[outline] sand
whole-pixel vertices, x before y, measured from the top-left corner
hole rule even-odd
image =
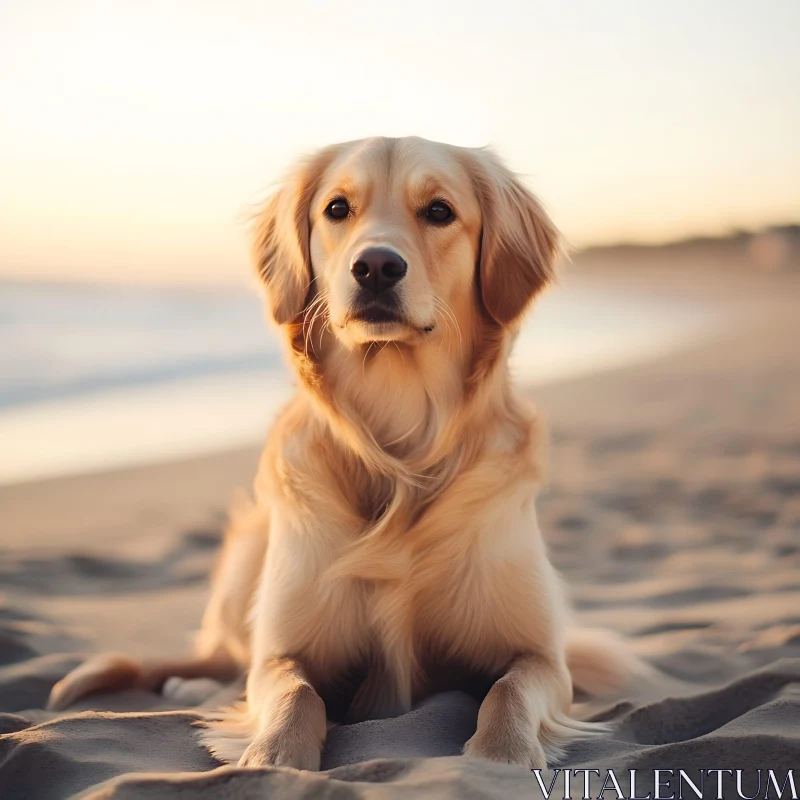
[[[781,782],[790,768],[800,790],[800,357],[800,320],[794,307],[800,275],[653,269],[624,274],[596,267],[586,280],[600,286],[636,281],[646,290],[721,300],[733,321],[720,335],[653,362],[536,389],[534,396],[551,429],[550,480],[538,506],[553,558],[569,582],[581,621],[622,631],[665,677],[645,694],[601,709],[614,726],[608,735],[574,745],[560,768],[614,770],[627,793],[628,769],[639,769],[638,795],[653,790],[654,769],[683,769],[697,782],[699,769],[741,769],[744,794],[756,793],[757,769],[773,769]],[[462,693],[438,695],[404,717],[332,729],[320,774],[221,767],[196,742],[193,724],[200,714],[147,693],[99,695],[58,716],[42,710],[51,685],[90,652],[115,649],[164,656],[184,652],[200,616],[228,499],[236,486],[248,486],[259,451],[247,449],[177,463],[0,488],[0,798],[351,797],[542,797],[536,777],[523,769],[463,758],[457,755],[474,728],[478,704]],[[724,776],[723,797],[738,797],[734,776]],[[716,777],[706,777],[704,796],[717,797]],[[582,795],[582,777],[572,777],[572,797]],[[553,796],[561,797],[564,772],[560,772]],[[592,794],[597,797],[603,779],[594,777]]]

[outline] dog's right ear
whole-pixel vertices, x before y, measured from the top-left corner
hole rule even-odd
[[[280,325],[292,323],[305,309],[313,277],[310,253],[309,206],[322,173],[336,152],[336,148],[327,148],[301,164],[289,176],[281,187],[266,203],[256,216],[253,233],[252,256],[257,272],[265,286],[268,308],[275,322]]]

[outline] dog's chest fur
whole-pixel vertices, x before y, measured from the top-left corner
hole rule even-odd
[[[491,605],[489,590],[490,574],[486,574],[485,582],[462,582],[463,565],[451,562],[432,572],[433,586],[419,590],[407,583],[360,582],[358,587],[343,585],[316,603],[306,605],[309,618],[315,617],[313,640],[300,658],[315,671],[315,682],[328,703],[330,716],[356,720],[394,715],[409,710],[412,703],[434,691],[458,689],[485,691],[517,649],[508,638]],[[360,696],[371,682],[367,700]]]
[[[408,710],[414,701],[438,689],[488,687],[482,679],[491,681],[517,653],[531,646],[527,638],[537,601],[536,576],[532,576],[529,537],[520,536],[519,505],[514,504],[506,519],[466,519],[452,506],[460,501],[458,495],[444,500],[442,509],[435,509],[436,536],[426,537],[413,528],[366,551],[355,560],[364,573],[336,575],[328,569],[346,557],[353,541],[328,539],[324,552],[317,552],[320,571],[274,619],[283,622],[282,638],[309,668],[335,716],[349,706],[352,720],[389,715]],[[450,526],[473,526],[469,533]],[[516,598],[512,608],[506,603],[509,597]],[[372,580],[368,575],[371,568],[378,576]],[[535,519],[529,517],[527,524],[535,527]]]
[[[263,640],[275,656],[290,653],[301,660],[317,688],[362,683],[360,717],[400,712],[431,690],[460,686],[474,674],[495,677],[517,653],[530,651],[540,639],[535,617],[553,588],[533,506],[539,476],[528,448],[526,422],[504,427],[485,448],[465,462],[454,457],[445,487],[431,495],[373,471],[330,436],[327,428],[296,425],[266,461],[273,507],[267,571]],[[282,508],[292,517],[283,519]]]

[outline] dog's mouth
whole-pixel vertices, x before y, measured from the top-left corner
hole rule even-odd
[[[356,335],[358,339],[377,341],[405,341],[416,335],[424,336],[432,332],[435,328],[435,323],[422,326],[415,324],[408,319],[395,307],[389,307],[379,302],[371,302],[352,309],[348,312],[343,322],[339,327],[346,328],[352,325],[361,329],[362,334]]]
[[[424,336],[434,330],[436,324],[421,325],[407,315],[402,301],[394,291],[375,293],[370,291],[360,290],[351,301],[348,311],[337,327],[351,329],[351,334],[358,342],[377,341],[410,341],[419,336]]]
[[[352,299],[348,315],[349,321],[370,325],[401,325],[408,324],[406,316],[403,312],[403,304],[400,298],[394,290],[375,292],[361,287]]]
[[[348,315],[351,322],[352,321],[370,325],[405,325],[407,322],[402,314],[395,308],[390,308],[380,303],[374,302],[361,306],[354,310]]]

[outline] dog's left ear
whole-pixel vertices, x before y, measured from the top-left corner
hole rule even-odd
[[[534,298],[554,278],[556,261],[560,248],[559,233],[536,197],[490,151],[478,150],[471,153],[469,170],[480,202],[483,219],[478,277],[481,299],[490,316],[500,325],[509,326],[519,321]]]

